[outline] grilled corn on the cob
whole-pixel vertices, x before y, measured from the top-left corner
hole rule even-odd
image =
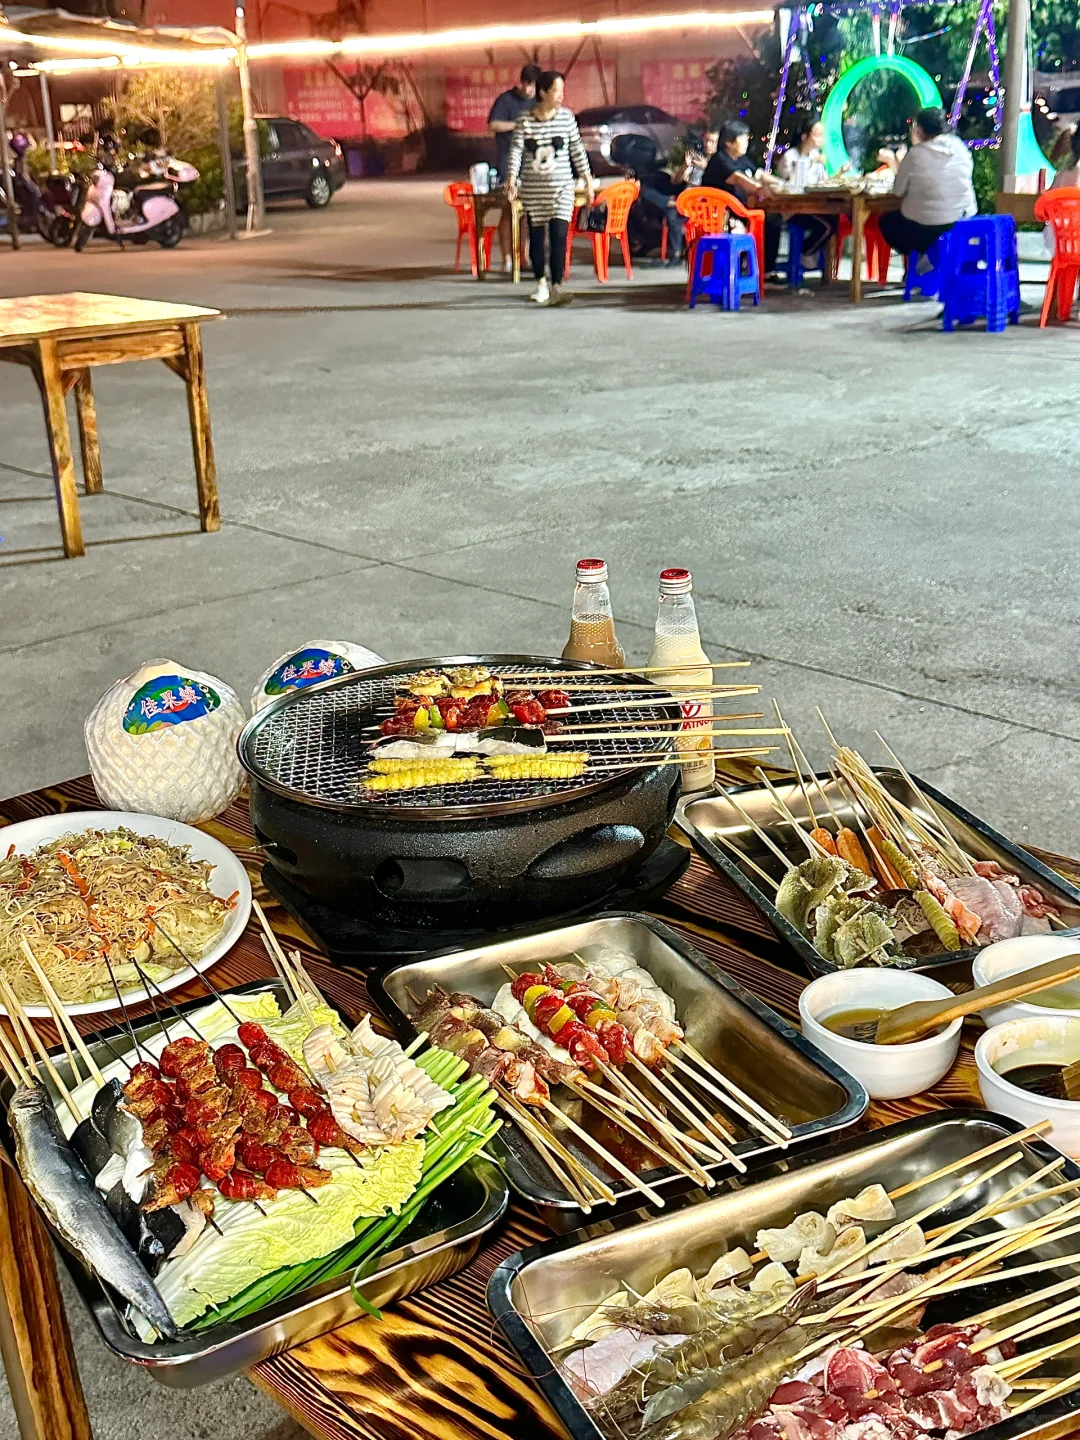
[[[508,780],[554,779],[568,779],[577,777],[584,773],[589,757],[587,752],[571,752],[559,754],[549,754],[535,757],[494,755],[485,757],[485,767],[494,778]]]
[[[482,776],[478,759],[470,757],[444,757],[446,758],[394,759],[372,760],[369,772],[363,782],[365,789],[379,791],[394,791],[465,782]]]

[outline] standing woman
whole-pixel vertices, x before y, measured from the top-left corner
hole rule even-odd
[[[520,194],[529,225],[530,253],[537,289],[530,298],[539,305],[564,304],[571,298],[563,288],[568,227],[574,216],[574,176],[586,180],[587,204],[593,201],[593,181],[574,112],[563,105],[564,77],[560,72],[544,71],[538,80],[536,106],[519,118],[511,141],[506,190],[511,201]],[[545,230],[550,244],[550,288],[545,273]]]

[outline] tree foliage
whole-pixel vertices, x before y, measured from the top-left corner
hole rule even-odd
[[[137,143],[139,135],[149,127],[160,132],[164,146],[179,157],[187,159],[187,152],[213,142],[218,131],[214,79],[196,70],[176,69],[150,69],[131,73],[120,92],[106,103],[106,111],[117,131],[123,134],[130,144]]]

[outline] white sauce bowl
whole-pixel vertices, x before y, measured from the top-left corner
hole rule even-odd
[[[994,1064],[1021,1051],[1025,1061],[1034,1064],[1067,1064],[1080,1057],[1080,1016],[1060,1017],[1049,1015],[1038,1018],[1008,1021],[985,1032],[976,1044],[975,1055],[981,1092],[986,1108],[1016,1119],[1026,1126],[1049,1118],[1053,1128],[1043,1138],[1069,1157],[1080,1158],[1080,1102],[1053,1099],[1034,1094],[1013,1084],[994,1069]]]
[[[911,1043],[881,1046],[857,1041],[836,1034],[820,1022],[822,1018],[843,1011],[896,1008],[918,1001],[952,998],[951,990],[925,975],[882,968],[839,971],[817,978],[801,992],[799,1004],[803,1035],[863,1084],[872,1099],[896,1099],[914,1095],[935,1085],[952,1066],[958,1049],[962,1020],[955,1020],[938,1034]]]
[[[1080,952],[1080,936],[1034,935],[1017,937],[997,942],[980,951],[974,959],[972,968],[974,985],[978,987],[1062,957]],[[1080,1018],[1080,980],[1074,980],[1059,987],[1076,993],[1079,1002],[1075,1008],[1058,1008],[1017,999],[979,1012],[988,1028],[1016,1019],[1044,1019],[1049,1017]]]

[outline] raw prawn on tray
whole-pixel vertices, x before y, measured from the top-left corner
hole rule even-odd
[[[931,800],[882,740],[890,766],[876,772],[856,749],[840,744],[826,724],[831,750],[827,779],[813,772],[797,739],[789,730],[786,737],[796,784],[771,778],[758,766],[761,790],[720,788],[724,799],[683,803],[678,816],[686,829],[766,910],[786,921],[792,939],[812,948],[812,967],[849,968],[859,965],[916,967],[966,954],[996,941],[1080,925],[1080,900],[1058,876],[1036,884],[1030,871],[1039,864],[1031,856],[981,853],[975,831],[947,823],[942,805]]]
[[[1074,1390],[1080,1395],[1080,1285],[1074,1236],[1080,1227],[1080,1173],[1063,1156],[1045,1163],[1026,1148],[1041,1127],[1002,1135],[994,1117],[982,1115],[974,1123],[998,1138],[974,1150],[958,1117],[934,1116],[897,1127],[792,1177],[766,1178],[740,1195],[707,1200],[680,1216],[630,1224],[613,1235],[583,1239],[577,1254],[548,1246],[510,1258],[493,1278],[488,1298],[507,1335],[545,1387],[573,1437],[599,1432],[615,1440],[959,1440]],[[911,1179],[869,1180],[856,1147],[911,1154],[936,1142],[954,1158]],[[821,1208],[777,1214],[774,1195],[796,1189],[807,1199],[822,1195]],[[562,1286],[604,1298],[558,1308]],[[744,1228],[755,1207],[768,1206],[771,1225]],[[666,1235],[689,1256],[663,1263]],[[845,1194],[837,1189],[853,1170],[865,1181]],[[955,1130],[966,1146],[956,1157]]]
[[[109,1042],[110,1060],[94,1059],[25,942],[26,957],[49,999],[67,1051],[68,1081],[47,1053],[12,990],[0,977],[2,1000],[23,1023],[18,1049],[0,1033],[0,1061],[13,1087],[7,1102],[18,1168],[42,1210],[71,1249],[128,1304],[125,1327],[149,1347],[243,1319],[320,1281],[372,1264],[419,1215],[430,1193],[469,1161],[499,1129],[491,1087],[457,1057],[434,1047],[403,1047],[375,1031],[368,1016],[350,1031],[313,985],[299,960],[276,951],[288,1006],[283,1010],[273,989],[218,994],[200,1007],[156,1009],[151,1032],[138,1035],[125,1011],[129,1041]],[[38,1075],[39,1056],[51,1088]]]

